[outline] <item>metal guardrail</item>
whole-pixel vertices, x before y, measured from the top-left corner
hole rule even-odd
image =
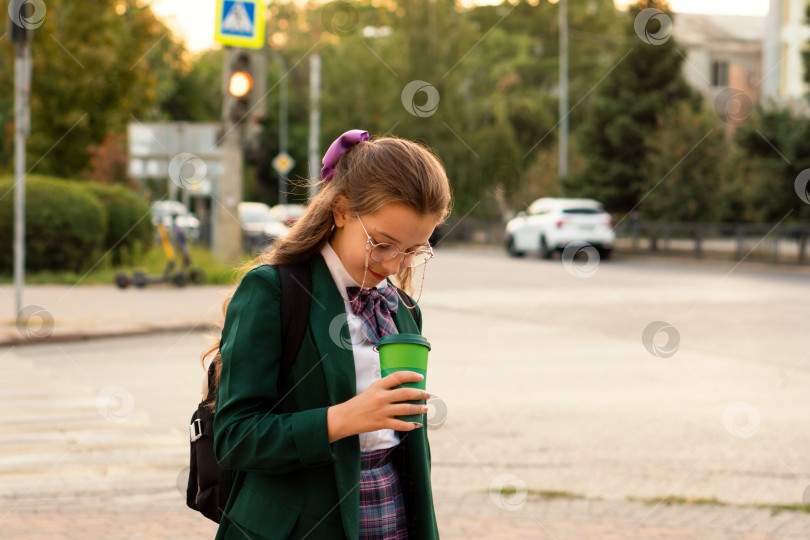
[[[680,223],[626,221],[616,228],[615,252],[706,259],[743,260],[779,264],[810,265],[810,224]],[[505,224],[493,219],[467,217],[463,219],[449,219],[440,232],[440,242],[502,245],[505,237]]]
[[[709,258],[739,261],[746,260],[777,264],[786,263],[804,265],[810,262],[807,243],[810,238],[810,224],[760,224],[722,223],[668,223],[636,221],[622,224],[616,229],[616,249],[621,252],[692,257],[699,259]]]
[[[458,243],[493,244],[501,245],[504,241],[505,229],[505,225],[499,221],[491,219],[467,217],[463,218],[451,218],[439,229],[439,242]]]

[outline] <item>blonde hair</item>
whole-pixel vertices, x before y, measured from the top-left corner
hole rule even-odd
[[[391,202],[404,204],[420,215],[434,215],[439,223],[445,220],[451,209],[451,192],[445,170],[437,156],[429,149],[415,142],[395,137],[384,137],[369,141],[361,142],[347,150],[338,161],[332,179],[320,183],[321,189],[309,204],[305,214],[297,220],[286,237],[277,241],[237,271],[240,280],[247,272],[261,265],[291,264],[310,260],[318,254],[330,237],[334,224],[333,209],[338,195],[344,195],[348,202],[348,211],[353,214],[363,215],[375,213]],[[200,357],[204,366],[206,357],[215,352],[215,380],[218,385],[221,368],[219,349],[220,339]],[[406,291],[410,290],[412,269],[404,267],[396,275],[397,284]],[[232,291],[223,303],[223,319],[233,294]]]

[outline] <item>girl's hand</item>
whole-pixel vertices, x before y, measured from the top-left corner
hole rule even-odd
[[[401,431],[409,431],[422,426],[420,424],[398,420],[395,416],[419,414],[427,412],[427,406],[404,403],[397,403],[412,400],[425,400],[429,397],[426,391],[412,388],[392,389],[403,383],[422,381],[423,375],[410,371],[399,371],[376,381],[364,391],[347,401],[328,408],[327,413],[328,430],[330,443],[347,436],[384,429],[391,429]]]

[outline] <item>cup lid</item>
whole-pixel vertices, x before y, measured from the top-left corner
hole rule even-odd
[[[425,346],[430,350],[432,345],[422,336],[418,334],[391,334],[381,337],[376,346],[376,348],[391,344],[412,344]]]

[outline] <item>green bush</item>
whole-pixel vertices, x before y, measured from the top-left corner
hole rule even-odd
[[[145,252],[150,247],[152,240],[153,228],[150,209],[148,202],[123,186],[111,186],[87,181],[83,186],[100,199],[106,210],[108,218],[108,225],[103,245],[103,250],[111,252],[113,264],[119,265],[123,263],[130,265],[134,264],[135,254]]]
[[[100,200],[85,189],[81,183],[49,177],[29,175],[26,180],[26,202],[25,206],[26,236],[26,270],[31,272],[48,271],[69,271],[82,272],[91,268],[103,252],[102,248],[107,229],[107,215]],[[4,247],[0,252],[0,273],[11,273],[13,266],[14,212],[13,177],[0,177],[0,246]]]

